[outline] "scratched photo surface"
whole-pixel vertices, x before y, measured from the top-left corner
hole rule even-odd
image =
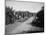
[[[25,1],[21,1],[9,0],[4,1],[6,2],[5,5],[5,35],[12,35],[21,34],[25,34],[38,33],[44,33],[44,3],[42,2],[37,2]]]

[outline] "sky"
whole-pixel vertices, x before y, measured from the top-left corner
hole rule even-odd
[[[31,2],[27,1],[29,2],[24,1],[26,2],[22,1],[13,1],[9,0],[11,1],[6,1],[6,6],[13,7],[13,10],[18,11],[24,11],[35,12],[36,13],[41,10],[41,9],[44,5],[44,3],[40,2]]]

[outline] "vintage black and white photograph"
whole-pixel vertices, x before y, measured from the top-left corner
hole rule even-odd
[[[9,0],[5,0],[5,35],[11,35],[22,34],[26,34],[39,33],[44,33],[44,2],[37,2],[25,1],[21,1]]]

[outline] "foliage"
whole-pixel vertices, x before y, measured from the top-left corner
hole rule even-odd
[[[12,24],[14,21],[14,10],[13,12],[12,8],[8,7],[5,7],[5,12],[6,18],[5,16],[6,20],[6,24],[5,22],[6,26],[8,24]]]

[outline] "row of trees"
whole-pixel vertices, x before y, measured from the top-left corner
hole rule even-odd
[[[37,14],[38,19],[36,19],[36,22],[33,22],[32,25],[40,27],[44,27],[44,7],[42,7],[42,8]]]

